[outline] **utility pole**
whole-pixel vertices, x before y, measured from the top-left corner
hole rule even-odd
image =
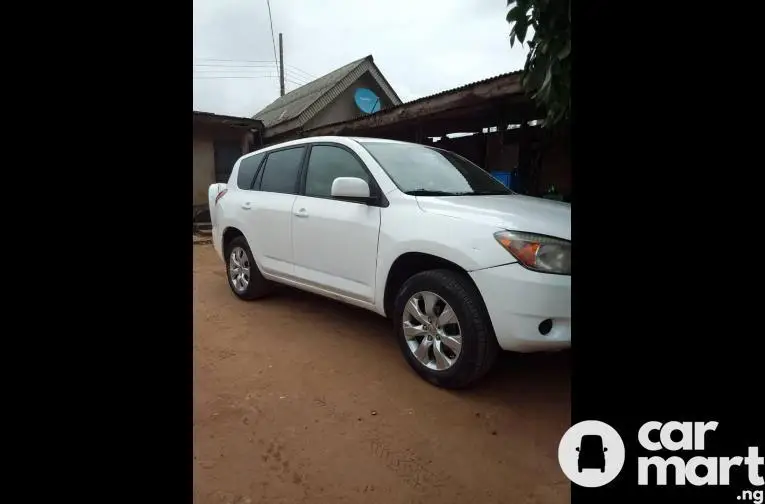
[[[280,96],[284,96],[285,92],[284,65],[283,60],[283,42],[282,33],[279,33],[279,68],[280,90]]]

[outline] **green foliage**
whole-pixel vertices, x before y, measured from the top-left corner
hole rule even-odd
[[[547,111],[545,125],[550,127],[563,121],[568,121],[570,112],[571,66],[571,33],[570,0],[508,0],[508,6],[512,6],[507,15],[507,22],[513,26],[510,35],[511,44],[527,42],[530,50],[524,67],[523,85],[532,95],[533,99]],[[533,29],[533,37],[526,41],[529,28]]]

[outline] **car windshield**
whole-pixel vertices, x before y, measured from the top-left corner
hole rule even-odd
[[[455,153],[426,146],[413,144],[369,141],[361,143],[378,162],[398,187],[407,194],[423,196],[475,195],[506,195],[514,193],[480,167]]]

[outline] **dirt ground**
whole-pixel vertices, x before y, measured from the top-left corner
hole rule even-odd
[[[281,287],[271,298],[249,303],[237,300],[227,286],[224,267],[209,244],[194,246],[194,499],[196,503],[416,503],[568,503],[570,486],[557,464],[557,443],[569,424],[569,354],[502,356],[495,371],[471,391],[452,392],[436,388],[419,379],[405,362],[393,338],[389,321],[375,314],[295,290]]]

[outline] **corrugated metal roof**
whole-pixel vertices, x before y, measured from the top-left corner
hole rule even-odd
[[[442,95],[462,91],[471,87],[508,77],[508,76],[519,75],[524,71],[518,69],[517,71],[509,72],[466,84],[458,87],[446,90],[430,95],[402,104],[401,106],[408,105],[431,99]],[[396,108],[395,106],[385,110],[392,110]]]
[[[371,55],[346,65],[302,86],[282,96],[253,116],[254,119],[261,120],[267,128],[296,118],[324,95],[328,91],[342,80],[364,62],[371,59]]]
[[[466,84],[458,87],[446,90],[430,95],[383,109],[373,114],[365,114],[354,118],[320,126],[311,129],[317,129],[339,125],[352,122],[358,120],[383,115],[397,110],[403,107],[407,107],[418,103],[434,99],[443,95],[460,92],[476,86],[505,78],[522,74],[523,70],[516,70],[518,71],[509,72]]]
[[[257,128],[262,129],[264,124],[259,120],[250,118],[216,114],[207,112],[196,111],[192,111],[194,121],[213,123],[237,127],[250,128]]]

